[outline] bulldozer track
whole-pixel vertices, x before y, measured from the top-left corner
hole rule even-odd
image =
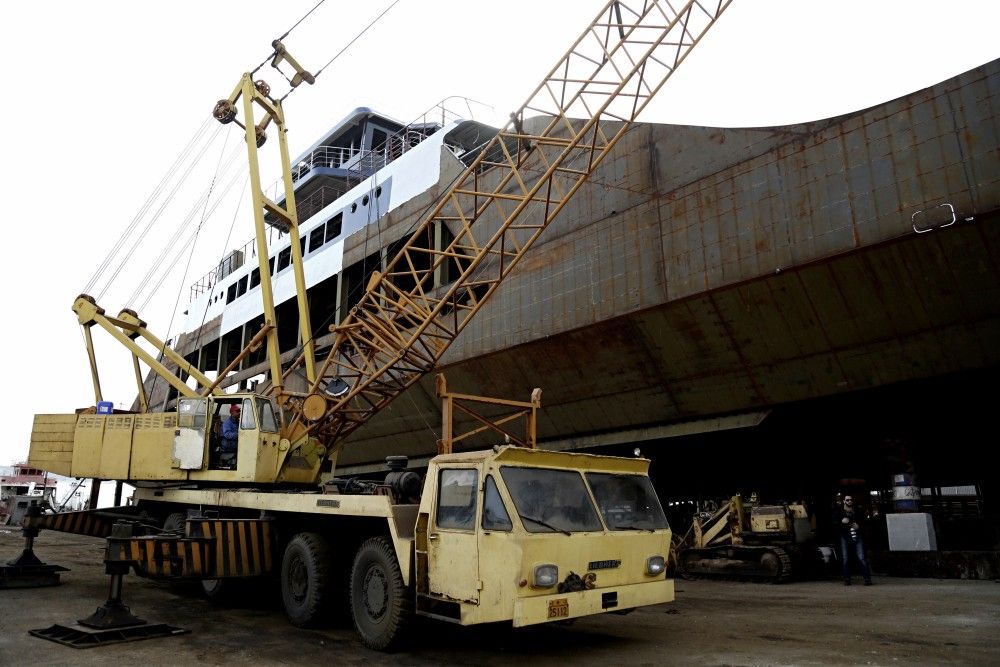
[[[684,579],[703,579],[737,581],[747,581],[780,584],[789,581],[793,574],[793,566],[791,556],[784,548],[775,546],[756,546],[752,547],[726,547],[699,549],[688,549],[680,553],[677,562],[677,573]],[[766,571],[762,565],[756,571],[751,568],[752,559],[727,556],[722,556],[727,552],[744,556],[759,555],[755,560],[759,564],[769,555],[773,555],[777,561]],[[711,564],[705,565],[708,559]],[[711,555],[710,559],[703,558]],[[713,564],[717,569],[712,569]]]

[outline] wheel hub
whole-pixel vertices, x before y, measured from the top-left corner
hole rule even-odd
[[[378,621],[384,616],[388,605],[388,587],[385,573],[379,568],[374,566],[369,568],[365,574],[362,590],[365,609],[369,617],[373,620]]]
[[[308,588],[308,572],[304,562],[300,557],[294,557],[289,564],[288,581],[288,587],[292,597],[297,602],[301,602],[305,599]]]

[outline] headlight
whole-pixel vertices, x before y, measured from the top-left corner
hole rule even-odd
[[[536,587],[550,587],[555,586],[558,582],[558,567],[553,564],[543,564],[535,567],[534,571],[533,584]]]
[[[647,574],[653,576],[663,574],[665,570],[665,560],[663,556],[656,555],[658,556],[653,556],[647,559],[647,563],[646,570]]]

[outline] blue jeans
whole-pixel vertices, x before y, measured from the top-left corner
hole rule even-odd
[[[864,539],[859,535],[856,540],[852,540],[850,536],[846,535],[841,535],[842,574],[845,581],[851,580],[850,562],[852,550],[861,567],[863,577],[865,582],[871,582],[871,573],[870,566],[865,556]]]

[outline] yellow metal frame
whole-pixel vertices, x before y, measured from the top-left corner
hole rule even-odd
[[[132,352],[134,363],[142,361],[184,396],[194,397],[200,394],[188,386],[185,381],[159,360],[150,354],[134,341],[138,336],[151,343],[171,362],[177,366],[180,371],[188,374],[204,387],[208,387],[213,384],[204,374],[146,329],[146,323],[139,318],[133,310],[123,310],[117,319],[105,316],[105,312],[89,295],[79,295],[73,305],[73,310],[77,315],[79,322],[84,329],[86,344],[90,361],[92,377],[97,402],[102,400],[98,369],[90,330],[93,325],[98,325]],[[137,374],[141,404],[145,405],[145,398],[140,375]],[[222,393],[220,389],[213,389],[212,393]]]
[[[270,276],[269,258],[266,241],[265,216],[268,212],[277,217],[287,229],[290,236],[291,257],[296,288],[302,352],[307,380],[312,383],[315,379],[313,334],[310,318],[302,260],[298,220],[282,104],[270,96],[270,88],[263,80],[253,81],[253,73],[247,71],[228,98],[217,103],[214,116],[222,123],[235,122],[245,130],[255,225],[256,251],[261,279],[260,283],[265,321],[267,354],[270,366],[271,391],[283,403],[283,378],[277,328],[277,319]],[[284,208],[264,195],[260,177],[259,150],[266,140],[266,129],[272,122],[276,125],[285,202]],[[296,70],[293,86],[304,81],[311,83],[315,80],[287,52],[279,40],[272,43],[275,50],[272,65],[276,67],[283,61],[290,63]],[[254,120],[254,104],[262,109],[265,115],[258,124]],[[236,120],[236,104],[242,99],[243,121]]]
[[[537,410],[540,406],[541,388],[536,388],[532,391],[530,402],[454,393],[448,391],[445,376],[440,373],[436,379],[436,393],[442,400],[442,436],[437,445],[438,454],[451,454],[455,444],[483,432],[490,430],[504,436],[506,444],[535,449],[536,443]],[[472,418],[479,426],[460,434],[454,434],[454,413],[456,409]],[[472,407],[474,405],[489,405],[516,408],[515,412],[496,417],[486,417]],[[519,435],[504,425],[524,418],[523,435]]]

